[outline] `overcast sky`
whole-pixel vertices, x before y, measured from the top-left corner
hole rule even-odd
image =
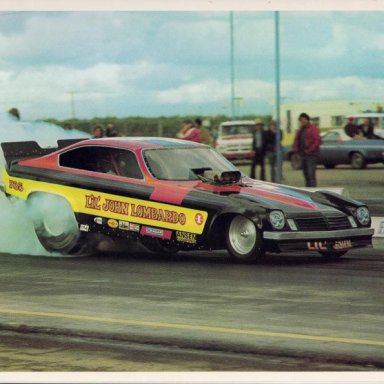
[[[28,120],[51,117],[62,119],[71,117],[71,91],[77,117],[145,115],[150,116],[185,114],[204,115],[225,113],[230,115],[229,12],[182,12],[178,11],[148,12],[119,11],[115,12],[13,12],[2,11],[0,15],[0,106],[4,111],[14,106],[19,108],[23,117]],[[384,100],[384,12],[282,12],[280,12],[282,97],[284,101],[338,99],[365,99]],[[273,108],[274,88],[274,12],[236,11],[234,18],[236,96],[243,98],[239,113],[271,114]]]

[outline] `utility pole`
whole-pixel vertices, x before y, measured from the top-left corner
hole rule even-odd
[[[233,15],[233,11],[230,11],[230,69],[231,91],[231,118],[233,121],[236,117],[235,104],[235,81],[234,60],[234,34]]]
[[[282,179],[282,161],[281,138],[281,133],[280,104],[280,50],[279,27],[279,11],[275,11],[274,15],[275,25],[275,100],[275,105],[276,109],[275,113],[276,119],[276,134],[275,151],[276,155],[275,172],[275,183],[281,183]]]
[[[72,119],[75,119],[76,118],[75,109],[75,102],[74,98],[75,92],[71,91],[69,93],[70,97],[71,111]]]

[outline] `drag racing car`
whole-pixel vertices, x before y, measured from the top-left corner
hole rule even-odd
[[[369,210],[365,204],[326,191],[310,192],[286,186],[258,181],[246,177],[235,166],[209,146],[181,140],[162,138],[109,138],[59,141],[57,148],[42,148],[35,142],[14,142],[1,144],[6,162],[2,175],[2,188],[7,196],[24,200],[32,218],[37,238],[48,251],[65,254],[81,253],[95,242],[96,236],[105,236],[129,242],[140,241],[149,249],[158,252],[175,252],[179,250],[204,250],[227,249],[231,257],[240,262],[254,261],[266,252],[299,251],[316,251],[327,258],[338,258],[353,248],[371,246],[373,232]]]

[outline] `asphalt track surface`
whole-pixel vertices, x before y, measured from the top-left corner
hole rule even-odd
[[[47,257],[0,254],[0,371],[231,371],[384,370],[383,294],[384,252],[383,248],[352,251],[339,261],[325,261],[315,254],[297,255],[293,254],[273,255],[252,265],[239,265],[229,260],[225,252],[184,253],[174,256],[153,255],[136,250],[123,253],[105,253],[79,258]]]

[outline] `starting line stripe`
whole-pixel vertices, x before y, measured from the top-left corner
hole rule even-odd
[[[124,319],[120,319],[104,317],[99,317],[87,315],[73,314],[54,312],[42,312],[12,309],[4,308],[0,308],[0,313],[14,315],[18,315],[42,317],[100,322],[103,323],[110,323],[141,326],[146,327],[157,327],[175,329],[193,330],[231,334],[237,334],[268,337],[285,338],[300,340],[304,340],[324,342],[330,342],[363,345],[377,346],[384,347],[384,340],[370,340],[340,337],[326,336],[321,336],[280,332],[274,332],[250,329],[242,329],[214,326],[198,325],[182,324],[162,322],[158,322]]]

